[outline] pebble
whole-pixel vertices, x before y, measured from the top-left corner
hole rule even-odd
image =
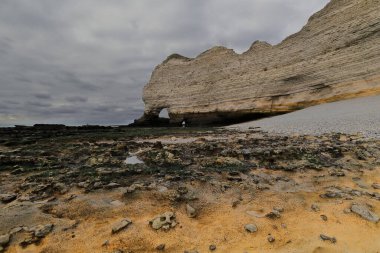
[[[165,244],[161,244],[157,246],[156,249],[156,250],[161,251],[165,250],[165,246],[167,246]]]
[[[324,241],[330,241],[332,243],[336,243],[337,241],[335,237],[331,237],[323,234],[320,234],[320,238]]]
[[[268,241],[268,242],[272,243],[276,240],[275,239],[273,236],[269,235],[267,239]]]
[[[316,212],[320,211],[320,207],[316,204],[314,202],[311,206],[311,209]]]
[[[374,189],[380,189],[380,183],[373,183],[372,186]]]
[[[216,245],[210,245],[209,248],[210,251],[212,251],[216,250]]]
[[[191,206],[188,204],[187,203],[186,208],[187,216],[191,218],[195,218],[196,216],[196,209]]]
[[[248,224],[244,226],[245,230],[248,232],[253,233],[258,231],[258,229],[256,225],[252,224]]]
[[[124,219],[117,223],[113,225],[112,229],[112,233],[116,233],[127,227],[132,223],[131,219],[127,218]]]
[[[268,217],[267,218],[273,219],[280,218],[281,216],[280,212],[276,210],[273,210],[264,216]]]
[[[323,221],[327,221],[328,219],[326,215],[320,215],[320,216]]]

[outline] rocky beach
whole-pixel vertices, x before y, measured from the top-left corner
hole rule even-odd
[[[380,140],[357,134],[333,133],[318,135],[292,135],[267,133],[257,129],[235,130],[220,128],[156,128],[43,126],[3,128],[0,135],[0,221],[0,250],[8,252],[240,252],[378,252],[380,245],[378,240],[380,207]]]
[[[123,1],[31,1],[0,1],[0,187],[0,253],[207,253],[380,253],[380,0],[198,1],[135,0]]]

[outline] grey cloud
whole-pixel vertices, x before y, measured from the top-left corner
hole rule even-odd
[[[45,103],[37,101],[30,101],[26,102],[27,107],[28,106],[41,107],[51,107],[51,104],[47,103]]]
[[[78,96],[70,96],[65,98],[66,100],[66,101],[75,103],[78,102],[86,102],[87,100],[87,98],[86,97]]]
[[[308,17],[326,4],[329,0],[207,0],[127,0],[80,0],[1,0],[0,8],[0,102],[5,105],[0,113],[0,125],[46,123],[84,124],[126,124],[131,122],[142,114],[144,106],[141,98],[143,86],[147,83],[154,67],[172,53],[178,53],[189,57],[193,57],[215,45],[223,45],[241,52],[246,51],[254,40],[263,40],[276,44],[290,34],[298,31],[306,22]],[[4,101],[13,101],[12,105]]]
[[[35,97],[39,99],[47,99],[47,100],[52,98],[50,94],[47,94],[41,93],[39,94],[34,94]]]

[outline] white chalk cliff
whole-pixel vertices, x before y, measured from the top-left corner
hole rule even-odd
[[[277,45],[273,46],[265,42],[255,41],[249,50],[241,54],[237,54],[233,50],[222,47],[214,47],[194,58],[188,58],[175,54],[170,56],[161,64],[156,67],[149,82],[144,88],[143,99],[145,103],[145,114],[138,122],[153,122],[163,108],[167,108],[171,122],[176,123],[185,119],[190,123],[215,123],[230,120],[289,112],[317,104],[354,97],[380,93],[380,0],[332,0],[325,8],[312,16],[300,32],[290,36]]]

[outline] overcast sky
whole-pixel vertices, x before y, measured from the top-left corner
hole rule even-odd
[[[160,63],[170,54],[178,53],[189,57],[193,57],[215,45],[222,45],[240,52],[246,51],[254,40],[264,40],[274,44],[278,43],[287,36],[301,29],[311,15],[322,8],[329,0],[140,0],[0,0],[0,126],[41,123],[86,124],[127,124],[142,114],[144,105],[141,99],[143,86],[147,83],[154,67]]]

